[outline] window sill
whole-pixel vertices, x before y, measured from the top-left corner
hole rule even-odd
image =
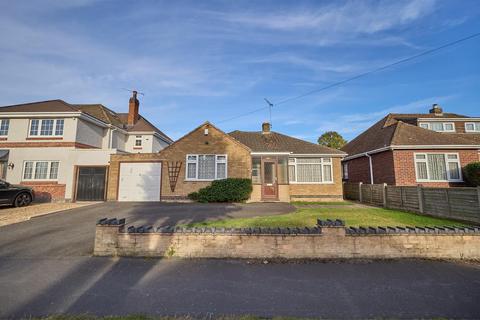
[[[453,183],[462,183],[465,181],[461,180],[416,180],[416,182],[421,183]]]
[[[228,178],[224,178],[222,179],[184,179],[184,182],[210,182],[218,180],[223,180]]]
[[[23,180],[19,183],[22,184],[53,184],[58,184],[58,179],[56,180]]]
[[[289,184],[296,185],[333,185],[336,183],[332,182],[289,182]]]
[[[48,136],[45,136],[41,137],[27,137],[26,140],[63,140],[63,137]]]

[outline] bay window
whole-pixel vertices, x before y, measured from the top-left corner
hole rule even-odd
[[[193,155],[191,154],[186,156],[186,180],[192,180],[209,181],[214,180],[223,179],[227,178],[227,155],[205,155],[197,154]]]
[[[23,180],[58,180],[59,161],[25,161],[23,171]]]
[[[29,137],[33,137],[63,136],[64,126],[64,119],[30,119]]]
[[[289,179],[290,183],[297,183],[301,184],[332,183],[333,181],[333,173],[332,158],[290,158],[288,166],[289,174]]]
[[[417,153],[414,155],[415,159],[416,180],[419,182],[438,181],[462,181],[461,174],[461,169],[459,155],[455,153],[449,153],[445,154],[439,153]]]

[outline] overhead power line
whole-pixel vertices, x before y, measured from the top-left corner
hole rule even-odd
[[[379,72],[397,65],[405,63],[410,61],[446,48],[451,47],[458,44],[472,39],[480,36],[480,32],[473,34],[468,36],[422,52],[417,54],[397,61],[354,76],[328,85],[314,90],[309,91],[299,95],[287,98],[271,105],[277,106],[288,103],[306,96],[333,88],[369,75],[375,73]],[[266,107],[261,107],[230,118],[228,118],[218,122],[221,123],[229,121],[252,114],[266,109],[270,108],[270,106]]]

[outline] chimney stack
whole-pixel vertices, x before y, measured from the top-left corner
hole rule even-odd
[[[433,104],[431,109],[429,111],[430,114],[435,114],[437,116],[442,116],[443,114],[443,109],[437,104]]]
[[[271,126],[269,122],[265,122],[263,123],[262,124],[262,134],[270,134],[270,132]]]
[[[128,125],[133,126],[137,122],[139,115],[139,102],[137,98],[137,91],[132,91],[132,96],[129,100],[129,106],[128,121]]]

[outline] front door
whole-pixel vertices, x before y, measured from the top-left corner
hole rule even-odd
[[[78,167],[77,189],[76,200],[81,201],[104,201],[105,199],[106,167]]]
[[[276,160],[262,160],[262,200],[278,200],[278,195],[277,172],[277,164]]]

